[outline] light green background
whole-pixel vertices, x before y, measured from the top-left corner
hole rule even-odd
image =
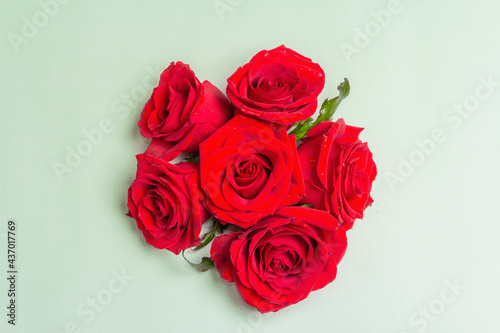
[[[482,78],[500,82],[499,1],[400,1],[396,13],[377,24],[372,13],[387,9],[392,1],[267,1],[263,0],[179,1],[69,1],[47,10],[54,16],[45,15],[39,1],[0,1],[0,143],[0,278],[0,332],[16,332],[346,332],[498,332],[500,303],[499,241],[500,91],[498,85],[469,115],[451,120],[453,105],[472,102]],[[368,141],[380,171],[372,192],[375,202],[349,234],[349,246],[335,282],[300,303],[264,317],[241,301],[234,287],[223,282],[215,270],[204,274],[192,270],[179,256],[147,246],[132,219],[126,217],[126,191],[135,174],[135,154],[143,152],[148,141],[140,137],[136,124],[146,97],[143,86],[148,86],[173,59],[188,63],[200,79],[207,79],[225,91],[225,79],[259,50],[273,48],[283,43],[321,64],[328,80],[320,99],[336,95],[336,86],[346,77],[351,81],[351,94],[342,104],[337,115],[353,125],[366,127],[361,139]],[[18,326],[6,325],[6,222],[14,218],[18,225]],[[97,128],[108,121],[108,132],[74,168],[59,179],[53,169],[54,163],[64,163],[69,149],[85,148],[86,132]],[[424,156],[423,162],[391,188],[388,175],[397,174],[402,160]],[[414,141],[429,140],[437,128],[447,137],[425,156]],[[23,38],[23,26],[35,21],[41,25],[17,50],[9,40],[15,34]],[[346,56],[341,47],[360,45],[360,32],[368,29],[372,36],[351,56]],[[107,304],[92,314],[87,303],[97,296]],[[122,99],[135,93],[138,101],[128,106]],[[427,319],[418,313],[426,308],[438,313]],[[466,289],[454,292],[447,286],[456,282]],[[118,272],[134,279],[121,282],[114,277]]]

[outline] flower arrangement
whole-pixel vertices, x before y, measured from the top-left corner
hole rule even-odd
[[[228,79],[226,95],[208,81],[200,82],[188,65],[181,62],[173,62],[160,75],[159,83],[142,111],[138,125],[143,136],[152,140],[145,152],[137,156],[137,174],[128,191],[128,215],[134,219],[148,244],[178,254],[187,249],[199,249],[211,243],[210,257],[204,257],[200,264],[188,263],[202,271],[216,267],[224,281],[235,284],[243,300],[263,313],[276,311],[305,299],[311,291],[323,288],[335,279],[338,265],[345,253],[347,246],[346,233],[373,201],[370,194],[377,170],[368,146],[358,138],[362,128],[347,125],[343,119],[332,120],[334,113],[351,88],[346,78],[338,87],[339,96],[324,101],[316,119],[311,118],[318,108],[317,98],[325,85],[325,76],[321,67],[310,59],[282,45],[274,49],[260,51],[246,64],[236,70]],[[212,223],[211,231],[201,237],[202,225],[208,222]],[[191,154],[189,159],[173,164],[182,152]]]

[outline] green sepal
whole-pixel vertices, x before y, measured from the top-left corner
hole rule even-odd
[[[329,121],[332,119],[333,115],[342,101],[344,99],[349,95],[350,89],[349,81],[345,78],[343,83],[338,86],[339,96],[335,97],[331,99],[326,99],[323,103],[320,109],[317,119],[313,123],[313,118],[309,118],[303,121],[297,122],[295,129],[290,133],[295,135],[297,140],[299,140],[306,136],[309,130],[323,121]]]

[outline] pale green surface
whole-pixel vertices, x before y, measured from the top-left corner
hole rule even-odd
[[[16,53],[7,37],[10,32],[20,35],[24,16],[29,20],[42,9],[37,1],[0,1],[0,113],[0,159],[0,277],[0,332],[63,332],[75,322],[80,332],[405,332],[415,332],[424,325],[409,322],[420,307],[436,306],[447,281],[457,280],[467,288],[427,325],[427,332],[498,332],[499,292],[499,156],[500,86],[456,129],[443,119],[449,109],[473,95],[482,75],[500,83],[500,45],[498,41],[500,3],[496,1],[401,1],[401,9],[360,52],[347,59],[339,47],[343,43],[353,44],[358,30],[373,20],[370,12],[387,8],[390,1],[279,1],[221,0],[233,9],[219,16],[212,1],[69,1]],[[275,314],[262,316],[241,302],[234,288],[224,283],[215,270],[204,274],[193,271],[180,257],[149,247],[126,214],[126,191],[136,172],[134,155],[143,151],[148,142],[140,137],[136,124],[146,95],[132,108],[123,108],[122,95],[136,92],[152,72],[157,76],[173,59],[189,63],[200,79],[208,79],[225,91],[225,79],[259,50],[272,48],[283,43],[321,64],[328,80],[319,100],[337,95],[336,87],[346,76],[351,82],[351,93],[336,112],[350,124],[366,128],[361,138],[369,143],[380,172],[373,191],[375,203],[349,234],[349,247],[334,283],[300,303]],[[18,221],[19,272],[18,325],[14,328],[6,325],[5,225],[10,217]],[[433,129],[442,128],[446,137],[414,172],[392,190],[385,178],[388,172],[397,172],[399,155],[407,159],[418,148],[413,141],[431,138]],[[97,128],[107,118],[113,128],[81,163],[59,181],[51,166],[55,162],[64,163],[67,146],[74,148],[85,139],[84,131]],[[109,288],[122,290],[94,317],[78,306]],[[113,279],[113,272],[123,270],[134,278],[122,288]]]

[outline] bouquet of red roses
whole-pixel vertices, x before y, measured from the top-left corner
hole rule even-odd
[[[310,292],[324,287],[335,279],[338,265],[347,248],[346,231],[352,228],[354,221],[363,217],[363,210],[373,202],[370,193],[377,171],[367,144],[359,140],[360,128],[346,125],[343,119],[331,120],[339,104],[350,93],[347,79],[338,87],[339,96],[324,101],[315,120],[311,119],[317,108],[317,98],[324,86],[325,78],[322,67],[284,45],[274,49],[260,51],[245,65],[237,69],[227,82],[226,96],[208,81],[200,82],[188,65],[181,62],[172,63],[161,74],[159,82],[143,110],[138,124],[142,136],[153,139],[144,154],[137,155],[138,166],[136,177],[128,191],[128,215],[134,218],[148,243],[154,247],[178,254],[189,248],[202,248],[211,242],[210,257],[204,257],[200,264],[189,264],[204,271],[216,266],[222,278],[235,284],[243,300],[263,313],[278,310],[305,299]],[[212,221],[212,230],[200,238],[202,224]],[[182,153],[191,153],[191,158],[175,164],[171,163]]]

